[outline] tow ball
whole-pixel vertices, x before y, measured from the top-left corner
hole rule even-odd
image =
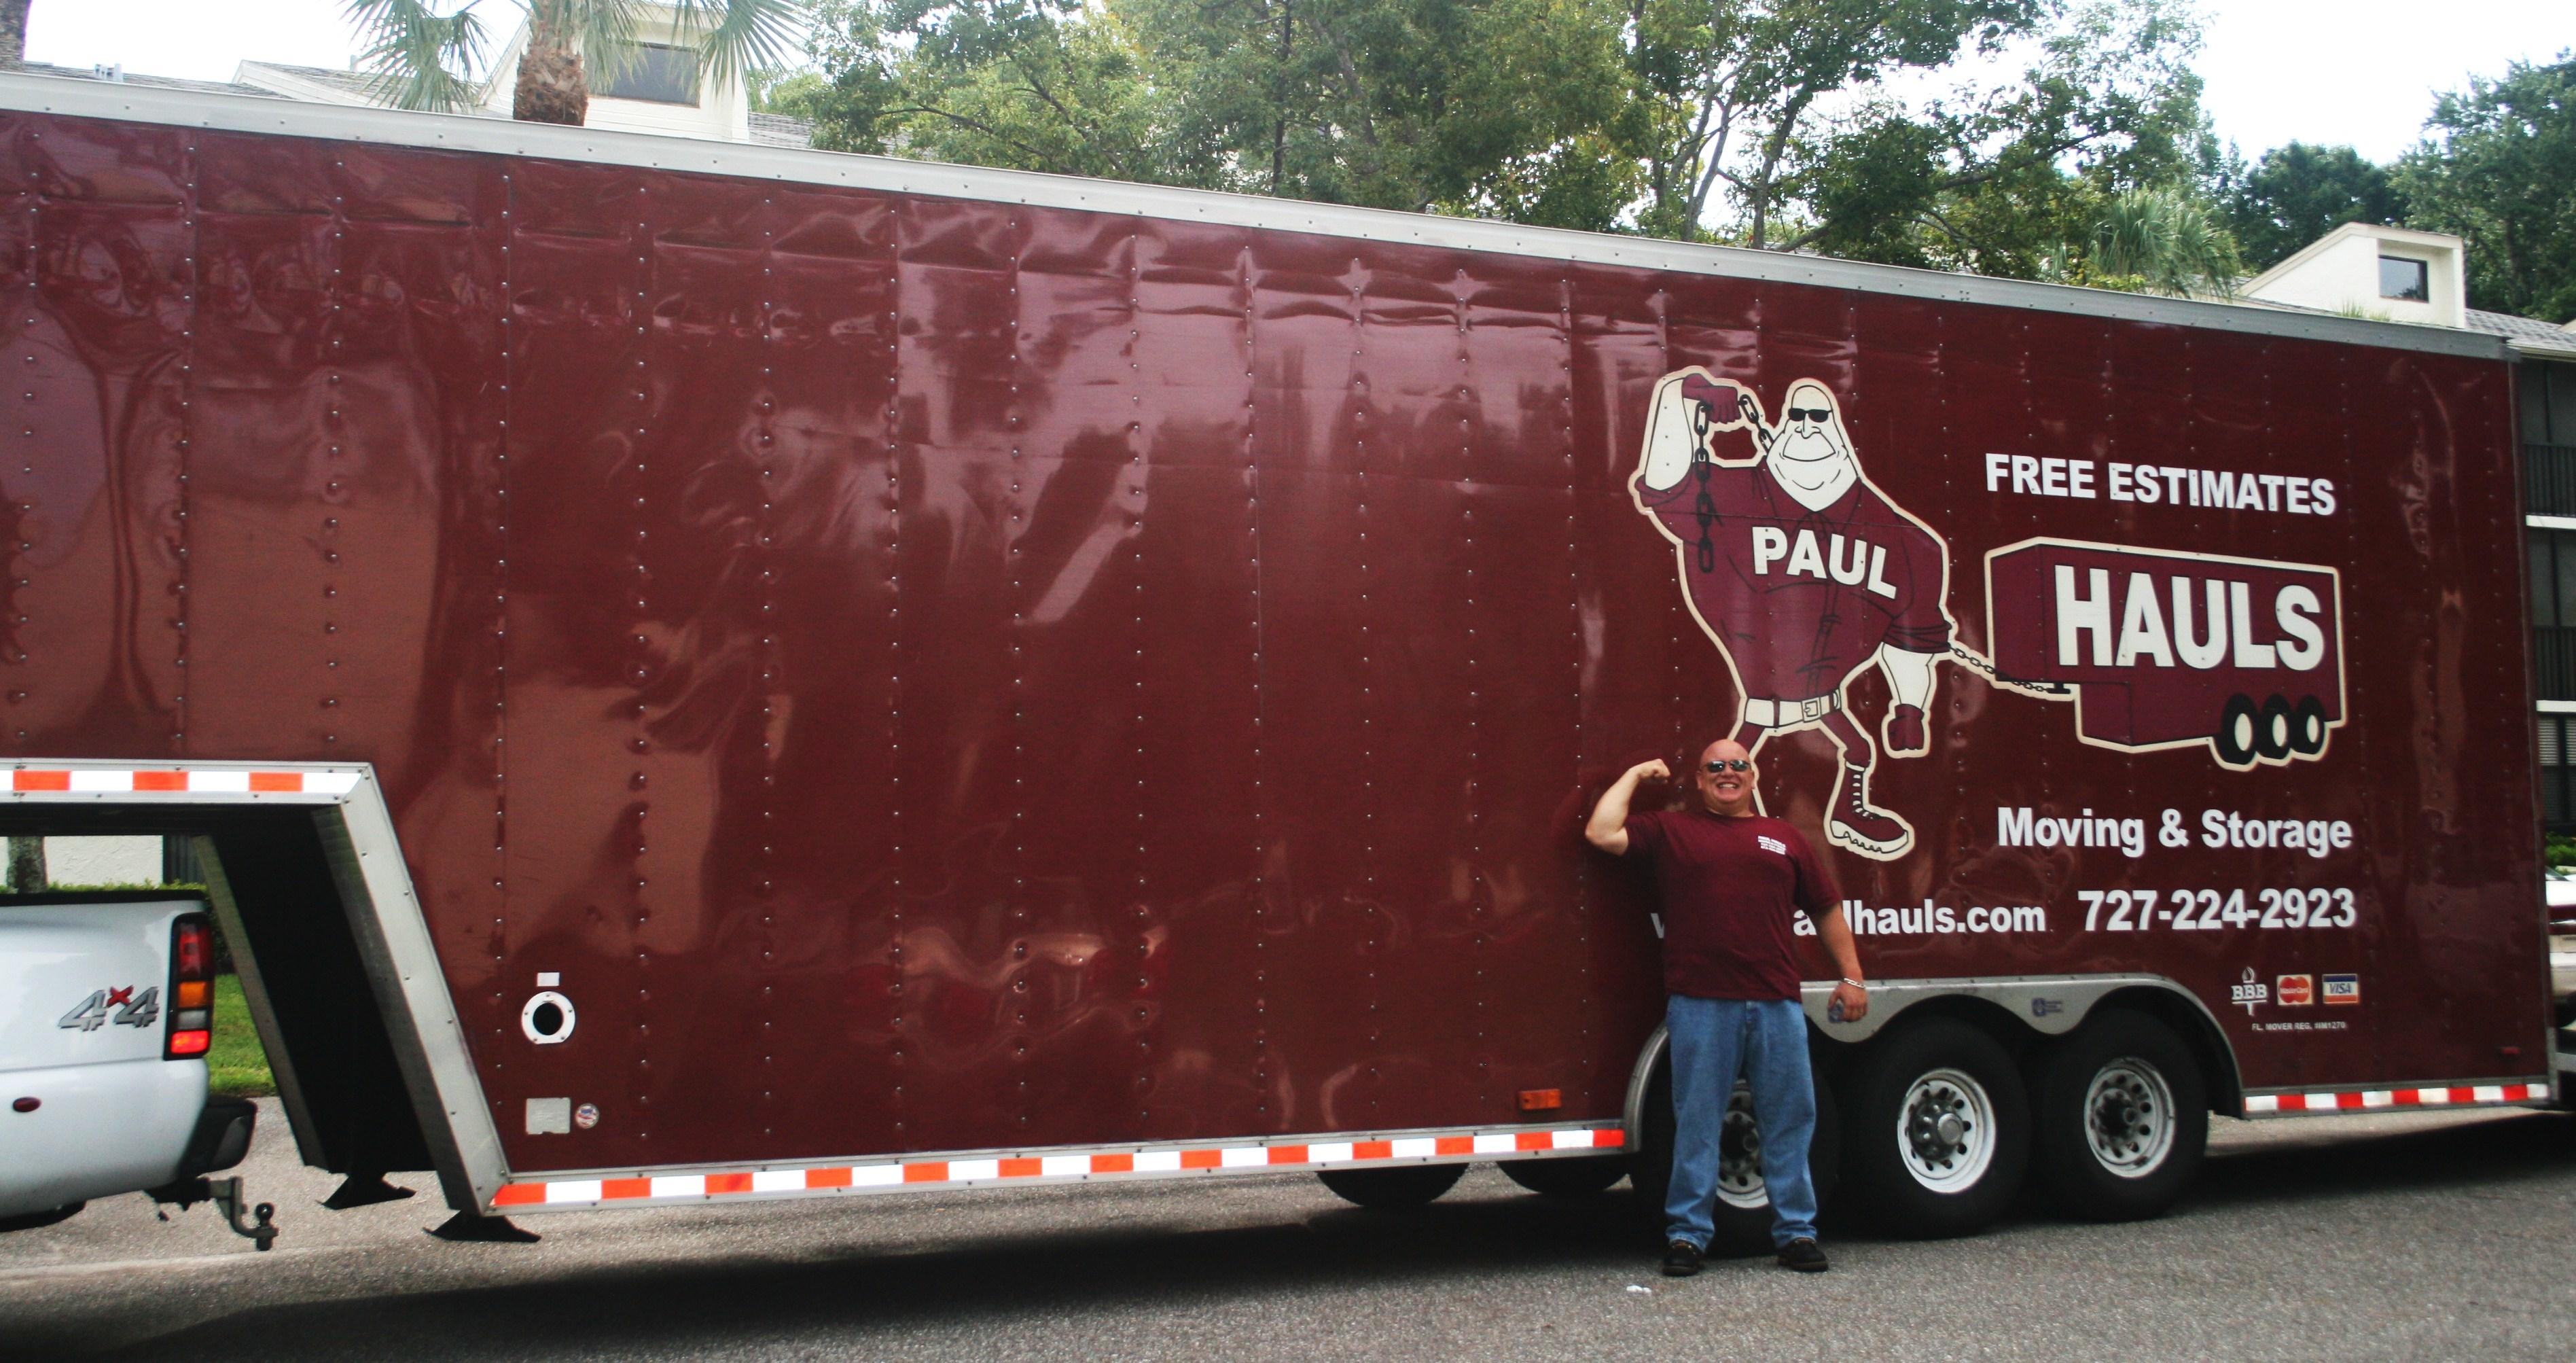
[[[253,1240],[257,1251],[269,1251],[279,1232],[273,1221],[275,1210],[273,1203],[263,1202],[246,1207],[240,1176],[219,1179],[196,1178],[149,1190],[157,1202],[174,1203],[184,1210],[200,1201],[213,1201],[226,1226],[238,1235]],[[246,1225],[242,1219],[246,1209],[252,1220]]]

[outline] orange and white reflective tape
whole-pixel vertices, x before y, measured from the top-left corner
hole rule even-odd
[[[355,788],[361,776],[355,771],[262,770],[233,768],[36,768],[19,768],[8,773],[7,793],[19,795],[202,794],[229,795],[291,794],[345,796]]]
[[[2311,1091],[2248,1095],[2244,1107],[2245,1116],[2275,1115],[2432,1107],[2455,1107],[2547,1101],[2552,1097],[2549,1084],[2527,1082],[2508,1084],[2458,1085],[2383,1089]]]
[[[920,1158],[828,1166],[522,1181],[505,1184],[492,1198],[495,1209],[530,1210],[706,1201],[728,1197],[991,1186],[1051,1180],[1087,1180],[1349,1167],[1401,1162],[1453,1161],[1469,1157],[1530,1157],[1561,1152],[1614,1150],[1625,1146],[1623,1129],[1614,1127],[1520,1129],[1343,1140],[1304,1139],[1197,1146],[1157,1146],[961,1158]]]

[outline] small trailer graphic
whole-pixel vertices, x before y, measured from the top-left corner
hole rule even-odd
[[[2079,736],[2088,743],[2132,752],[2208,744],[2218,762],[2232,770],[2320,757],[2345,717],[2339,573],[2327,567],[2035,537],[1991,552],[1987,556],[1988,620],[2000,679],[2068,688],[2075,698]]]

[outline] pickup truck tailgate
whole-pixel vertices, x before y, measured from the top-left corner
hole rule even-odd
[[[0,902],[0,1216],[44,1210],[76,1201],[158,1185],[172,1178],[206,1103],[207,1071],[203,1058],[164,1060],[173,923],[202,906],[190,898],[58,904]]]

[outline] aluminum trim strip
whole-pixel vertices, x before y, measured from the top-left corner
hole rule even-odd
[[[854,1162],[767,1166],[734,1165],[623,1171],[572,1171],[506,1183],[485,1204],[490,1215],[782,1199],[897,1190],[927,1191],[1101,1181],[1506,1159],[1580,1156],[1625,1148],[1625,1133],[1617,1126],[1594,1123],[1574,1126],[1445,1129],[1408,1134],[1364,1133],[1007,1152],[942,1152]]]
[[[2503,338],[2448,328],[2366,320],[2253,305],[2201,302],[1726,247],[893,158],[384,109],[172,90],[15,73],[0,76],[0,109],[59,115],[743,177],[1297,232],[1380,242],[1865,291],[1925,299],[2507,361],[2513,353]]]
[[[20,803],[150,803],[167,804],[242,803],[339,804],[370,779],[369,768],[340,765],[195,762],[141,765],[74,759],[34,759],[12,763],[0,773],[0,793]]]
[[[2248,1118],[2277,1118],[2419,1109],[2447,1109],[2522,1105],[2552,1102],[2551,1083],[2545,1078],[2507,1081],[2466,1081],[2371,1088],[2288,1090],[2249,1094],[2244,1101],[2243,1115]]]

